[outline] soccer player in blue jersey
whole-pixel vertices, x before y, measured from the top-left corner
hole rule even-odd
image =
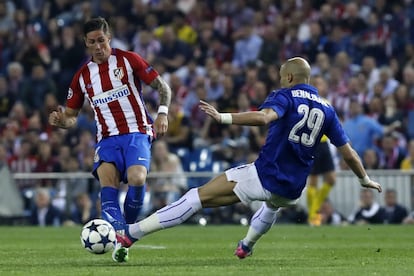
[[[203,208],[217,207],[242,202],[246,204],[256,200],[263,201],[261,208],[253,215],[247,235],[238,244],[235,255],[241,259],[251,255],[253,247],[261,236],[267,232],[276,221],[276,213],[279,208],[295,204],[306,184],[306,180],[312,167],[315,150],[324,133],[338,149],[345,161],[359,179],[361,186],[375,189],[381,192],[381,186],[369,178],[358,156],[350,145],[333,108],[326,101],[319,97],[316,88],[309,85],[310,77],[310,66],[306,60],[296,56],[283,64],[280,69],[280,80],[282,89],[272,92],[261,106],[259,111],[253,111],[237,113],[220,113],[212,106],[205,102],[201,101],[201,109],[220,123],[256,126],[269,125],[267,138],[256,161],[249,164],[230,169],[210,181],[202,187],[191,189],[177,201],[159,210],[144,220],[126,227],[125,236],[117,235],[117,244],[113,253],[114,259],[119,262],[126,261],[124,252],[136,241],[153,232],[178,225]]]

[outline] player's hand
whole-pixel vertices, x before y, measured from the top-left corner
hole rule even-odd
[[[156,133],[158,137],[162,137],[163,136],[167,133],[168,127],[168,119],[167,114],[159,113],[161,114],[158,114],[154,122],[154,128]]]
[[[379,192],[382,192],[382,188],[380,184],[374,181],[370,180],[370,182],[366,184],[362,184],[361,182],[361,185],[362,187],[367,188],[375,189]]]
[[[54,111],[49,114],[49,118],[48,120],[50,125],[59,127],[64,128],[65,126],[65,120],[64,109],[62,106],[58,106],[58,110],[56,111]]]
[[[213,118],[218,122],[220,123],[221,121],[220,113],[214,107],[208,103],[204,101],[200,100],[200,103],[199,108],[207,114]]]

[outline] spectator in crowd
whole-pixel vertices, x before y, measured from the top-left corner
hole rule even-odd
[[[402,113],[405,118],[408,114],[410,110],[414,109],[414,99],[410,97],[409,92],[407,85],[403,84],[400,84],[396,89],[394,93],[394,97],[396,102],[396,109],[402,112]]]
[[[76,199],[72,208],[71,217],[70,215],[71,222],[75,223],[76,224],[83,225],[92,219],[97,218],[98,214],[88,193],[81,193],[76,196]]]
[[[408,214],[406,207],[405,207],[398,203],[397,198],[397,193],[395,189],[387,189],[385,192],[384,196],[384,200],[385,204],[383,207],[384,211],[385,211],[384,216],[384,223],[389,224],[401,224]]]
[[[320,8],[320,15],[318,21],[318,22],[321,27],[322,34],[327,35],[329,35],[335,26],[338,25],[338,20],[333,12],[332,6],[328,3],[324,3]]]
[[[375,201],[374,197],[374,193],[370,190],[366,189],[362,189],[360,193],[360,207],[347,219],[353,224],[380,224],[384,223],[385,217],[385,208],[381,207],[379,203]]]
[[[152,63],[156,58],[161,49],[161,45],[160,41],[154,38],[153,34],[149,31],[144,29],[144,30],[137,31],[133,39],[133,51],[138,53],[143,57],[150,63]],[[133,2],[137,2],[139,1],[135,1]]]
[[[189,117],[185,115],[181,106],[174,100],[171,103],[168,115],[169,126],[166,137],[164,138],[167,143],[169,147],[173,151],[182,147],[185,148],[192,149],[192,133],[190,121]]]
[[[376,143],[377,139],[381,138],[384,133],[384,127],[380,125],[377,121],[369,117],[363,113],[363,108],[359,102],[355,101],[351,101],[349,110],[350,114],[350,118],[344,121],[344,129],[346,133],[349,137],[353,146],[357,152],[362,159],[363,154],[367,149],[374,148]]]
[[[380,168],[378,153],[378,151],[374,149],[367,149],[363,154],[362,160],[365,168],[369,170],[375,170]]]
[[[376,61],[374,57],[370,56],[366,56],[362,59],[361,68],[361,72],[365,77],[367,81],[367,85],[368,91],[373,91],[374,86],[379,80],[379,70],[377,67]]]
[[[390,32],[389,28],[384,21],[379,21],[378,14],[376,11],[371,11],[366,21],[368,27],[359,35],[360,39],[360,46],[362,49],[362,55],[370,55],[374,57],[377,64],[382,65],[386,62],[390,54],[387,46],[390,42]]]
[[[379,74],[379,78],[378,83],[382,84],[383,88],[382,92],[380,96],[383,98],[385,98],[393,94],[399,85],[399,83],[394,77],[392,74],[391,68],[387,66],[384,66],[380,68]]]
[[[350,1],[346,6],[346,8],[344,16],[340,22],[342,28],[346,31],[351,34],[356,34],[360,33],[366,29],[367,25],[367,23],[361,17],[359,13],[359,7],[357,3],[353,1]]]
[[[11,95],[11,97],[15,98],[17,100],[21,100],[21,95],[19,94],[24,82],[24,70],[22,65],[18,62],[14,61],[15,62],[10,62],[7,66],[7,78],[8,88]]]
[[[16,55],[17,61],[21,62],[25,71],[25,73],[29,73],[33,71],[33,67],[38,66],[49,67],[52,61],[51,54],[49,47],[45,42],[42,33],[44,26],[38,22],[26,27],[30,28],[28,33],[27,42],[22,45],[23,48]]]
[[[164,173],[173,173],[175,176],[167,177],[160,177],[149,179],[148,184],[150,188],[153,208],[158,209],[177,200],[187,189],[186,179],[183,173],[183,170],[181,162],[178,156],[168,150],[168,146],[166,142],[162,140],[158,140],[153,144],[152,150],[153,158],[151,164],[151,171],[155,173],[159,172]]]
[[[161,50],[158,55],[158,57],[166,67],[166,70],[171,73],[175,71],[185,64],[185,63],[189,58],[191,54],[190,47],[184,42],[178,39],[172,27],[167,25],[164,30],[160,39],[161,43]]]
[[[239,70],[244,69],[251,62],[256,61],[259,55],[260,49],[263,43],[263,39],[259,36],[253,32],[252,24],[246,21],[241,27],[239,31],[237,40],[235,41],[234,52],[232,63],[233,67]]]
[[[86,59],[86,54],[83,46],[80,40],[77,36],[76,32],[75,27],[70,25],[66,25],[59,30],[60,34],[60,41],[62,42],[53,49],[52,48],[54,65],[58,67],[53,70],[54,75],[54,79],[56,80],[57,91],[65,91],[69,85],[71,81],[72,77],[76,71]],[[59,104],[64,104],[65,100],[64,96],[61,95],[65,93],[58,93],[57,98]],[[48,92],[53,93],[53,90]]]
[[[414,169],[414,139],[411,139],[408,144],[408,154],[402,161],[400,167],[403,170],[410,170]]]
[[[10,156],[8,161],[10,169],[12,173],[18,173],[16,172],[27,173],[34,172],[37,165],[37,161],[36,157],[32,153],[32,149],[33,145],[32,145],[31,141],[25,139],[21,141],[19,147],[15,150],[13,155]],[[21,179],[16,181],[17,186],[22,190],[30,188],[35,185],[36,181],[32,179]]]
[[[403,84],[407,87],[410,100],[414,100],[414,69],[412,65],[408,65],[404,67],[403,72]]]
[[[76,196],[80,194],[89,192],[91,190],[88,179],[67,178],[65,179],[59,179],[56,184],[55,197],[53,201],[54,205],[58,208],[63,212],[70,213],[71,203],[76,201]],[[81,172],[81,166],[79,161],[76,157],[72,156],[68,156],[64,166],[62,172],[69,173],[77,173]]]
[[[45,140],[44,140],[39,143],[37,151],[37,158],[36,167],[34,168],[34,172],[41,172],[45,173],[50,172],[59,172],[59,170],[58,163],[56,159],[52,154],[52,150],[51,146],[49,142]],[[54,181],[50,179],[46,180],[41,180],[39,184],[44,187],[48,187],[50,188],[54,187]]]
[[[47,76],[47,72],[45,67],[41,64],[37,64],[32,67],[31,75],[24,84],[21,91],[23,101],[26,107],[29,111],[33,111],[41,109],[45,102],[46,94],[51,93],[56,95],[56,85],[54,81]]]
[[[212,101],[216,101],[222,96],[224,92],[224,88],[221,81],[222,76],[221,75],[219,71],[220,70],[215,69],[209,72],[208,73],[208,79],[206,84],[207,94],[207,100]]]
[[[312,76],[317,75],[321,75],[324,79],[329,80],[330,78],[330,74],[331,62],[329,57],[326,53],[322,52],[321,52],[316,55],[316,58],[314,64],[313,62],[312,71]]]
[[[399,109],[397,107],[396,99],[394,95],[390,95],[382,99],[384,106],[384,111],[380,113],[378,117],[378,121],[381,125],[388,126],[392,125],[401,126],[404,120],[404,116],[403,112]]]
[[[309,39],[304,42],[302,48],[304,53],[308,58],[311,63],[314,63],[316,59],[317,54],[324,51],[327,42],[327,38],[322,32],[321,27],[318,22],[312,22],[309,27],[310,35]]]
[[[51,202],[50,191],[46,188],[37,188],[35,195],[34,205],[31,211],[30,218],[30,222],[32,225],[45,226],[60,226],[63,221],[63,216],[61,212],[57,208],[53,206]]]
[[[8,88],[7,80],[4,76],[0,75],[0,120],[8,116],[11,110],[13,105],[14,105],[15,99],[14,95],[12,94]]]
[[[335,225],[335,226],[347,224],[347,221],[345,217],[335,209],[332,203],[329,199],[326,199],[321,206],[320,210],[321,218],[321,224],[324,225]]]
[[[380,161],[380,165],[382,169],[400,169],[401,163],[406,156],[406,152],[399,146],[398,142],[398,138],[395,133],[389,133],[382,137],[381,140]]]
[[[278,62],[279,61],[279,57],[278,55],[280,47],[281,47],[280,42],[277,35],[277,31],[275,27],[274,26],[270,26],[264,31],[263,36],[263,42],[260,49],[259,55],[258,57],[260,61],[267,65],[270,65]]]

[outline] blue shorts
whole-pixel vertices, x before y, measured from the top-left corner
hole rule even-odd
[[[152,137],[148,135],[136,132],[138,133],[134,133],[116,136],[111,136],[103,139],[97,143],[95,147],[94,166],[92,174],[99,180],[97,173],[97,169],[102,162],[113,163],[120,173],[121,179],[122,182],[127,183],[127,169],[134,165],[140,165],[145,167],[149,171],[151,156],[151,147]]]

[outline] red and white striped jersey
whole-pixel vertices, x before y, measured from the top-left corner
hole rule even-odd
[[[153,136],[154,132],[152,126],[153,121],[146,109],[142,94],[141,80],[148,85],[158,76],[158,72],[153,69],[144,59],[134,52],[125,51],[118,49],[112,49],[112,52],[107,62],[100,64],[90,61],[83,65],[74,76],[69,89],[67,97],[67,107],[79,110],[82,106],[86,97],[94,111],[97,128],[97,142],[104,138],[110,136],[139,132]]]

